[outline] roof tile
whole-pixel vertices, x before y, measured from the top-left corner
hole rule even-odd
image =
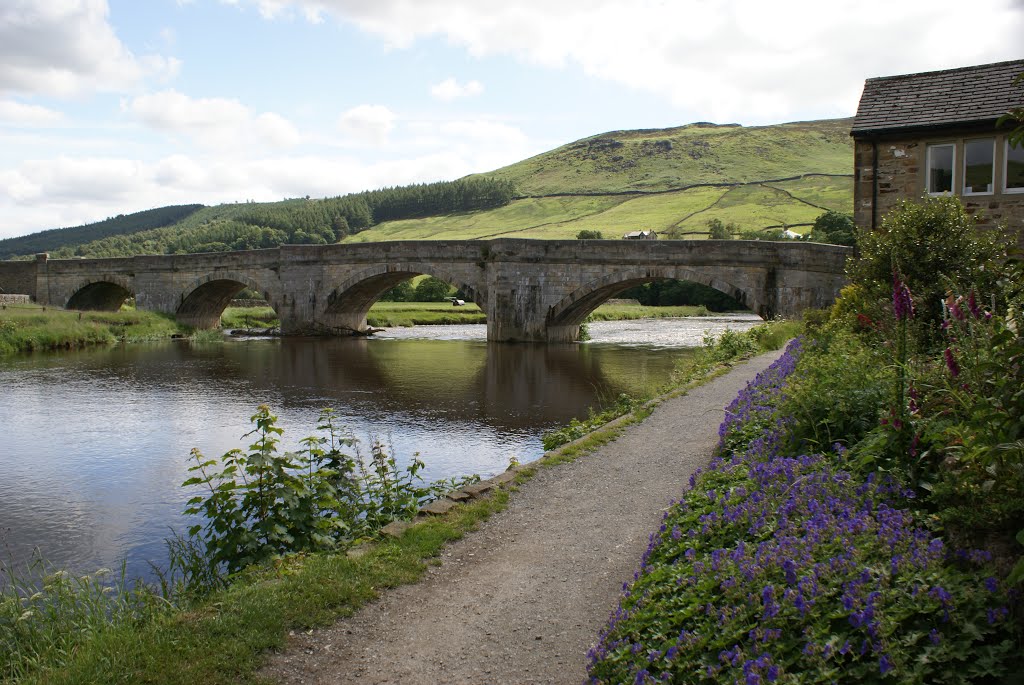
[[[908,128],[927,127],[993,121],[1012,108],[1024,106],[1024,84],[1014,85],[1013,79],[1024,71],[1024,59],[948,70],[867,79],[852,129],[853,134]]]

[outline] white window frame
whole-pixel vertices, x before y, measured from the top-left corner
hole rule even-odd
[[[963,140],[963,182],[962,195],[966,197],[971,196],[979,196],[994,195],[997,185],[996,180],[996,168],[997,138],[987,136],[982,138],[971,138]],[[968,159],[967,150],[967,144],[974,142],[984,141],[989,139],[992,145],[991,166],[991,190],[976,192],[969,191],[967,187],[967,163]],[[954,150],[954,163],[955,161],[955,148]],[[1004,186],[1005,184],[1005,172],[1004,174]],[[954,173],[954,183],[956,181]]]
[[[1008,187],[1009,156],[1010,150],[1010,139],[1004,138],[1003,162],[1002,175],[1002,192],[1009,194],[1017,194],[1024,193],[1024,187],[1016,188],[1012,188]],[[1023,143],[1018,149],[1024,147]]]
[[[956,194],[957,188],[957,177],[956,173],[957,169],[957,145],[955,141],[954,142],[934,143],[927,144],[925,176],[925,187],[926,193],[930,196],[939,196]],[[949,190],[935,191],[930,188],[932,163],[931,162],[933,149],[940,147],[948,147],[952,148],[952,155],[951,172],[952,176]]]

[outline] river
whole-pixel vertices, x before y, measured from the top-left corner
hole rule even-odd
[[[165,559],[163,539],[188,525],[181,511],[192,492],[179,486],[187,478],[188,452],[196,446],[209,458],[249,443],[240,437],[251,428],[248,419],[259,404],[269,404],[285,430],[281,447],[291,449],[313,431],[321,407],[335,407],[339,421],[364,442],[378,438],[391,445],[400,463],[418,453],[425,462],[428,480],[476,473],[485,477],[504,470],[513,457],[524,463],[542,455],[541,435],[621,393],[644,394],[666,382],[681,355],[701,342],[706,332],[748,328],[761,320],[753,316],[590,323],[591,342],[567,345],[487,344],[484,326],[435,326],[388,330],[372,339],[241,339],[209,344],[172,341],[0,359],[0,565],[24,566],[38,553],[55,567],[83,571],[115,567],[126,558],[129,577],[150,576],[149,563]]]

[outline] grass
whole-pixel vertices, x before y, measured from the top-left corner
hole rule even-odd
[[[458,324],[481,324],[486,322],[486,314],[474,303],[468,303],[460,307],[454,307],[450,302],[376,302],[367,315],[367,325],[383,327],[405,327],[417,325]]]
[[[591,321],[607,321],[630,320],[648,318],[676,318],[700,316],[706,316],[711,313],[703,306],[650,306],[634,304],[614,304],[601,304],[587,319]]]
[[[153,312],[126,310],[115,312],[79,312],[35,305],[6,305],[0,312],[0,356],[28,352],[82,348],[94,345],[112,344],[120,341],[135,342],[168,338],[185,330],[169,316]]]
[[[661,130],[616,131],[584,139],[495,171],[491,175],[512,180],[520,192],[527,195],[579,192],[603,194],[631,190],[670,190],[700,184],[761,181],[810,173],[850,174],[852,167],[852,141],[849,136],[850,120],[839,119],[756,127],[691,125]]]
[[[498,209],[422,219],[386,222],[348,238],[343,242],[366,242],[400,240],[519,238],[546,239],[573,239],[580,230],[599,230],[605,239],[619,239],[626,231],[652,229],[663,234],[671,232],[677,237],[706,238],[708,221],[716,218],[744,229],[762,229],[773,226],[808,226],[828,208],[850,213],[852,206],[853,177],[812,176],[783,183],[752,183],[748,185],[700,187],[647,195],[607,195],[603,196],[524,198]]]
[[[181,611],[160,611],[145,621],[123,621],[63,649],[65,662],[25,673],[20,683],[74,684],[81,683],[221,684],[262,682],[257,674],[266,650],[284,645],[288,631],[322,626],[349,615],[384,589],[417,581],[445,544],[459,538],[506,505],[508,494],[501,490],[491,496],[457,508],[442,517],[432,518],[406,531],[399,540],[386,540],[369,546],[363,554],[351,557],[345,554],[300,556],[289,558],[274,566],[253,571],[227,589]]]

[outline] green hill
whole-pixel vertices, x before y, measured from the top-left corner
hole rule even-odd
[[[646,192],[673,190],[700,185],[747,183],[811,174],[852,174],[851,119],[839,119],[755,127],[698,123],[670,129],[610,132],[577,141],[488,174],[512,181],[521,195],[548,196],[554,194],[604,194],[633,191]]]
[[[581,230],[601,231],[605,238],[617,238],[626,231],[646,229],[680,238],[706,238],[708,220],[717,219],[749,232],[782,227],[802,233],[825,209],[853,213],[853,144],[849,135],[851,119],[838,119],[755,127],[698,123],[671,129],[611,132],[587,138],[484,175],[513,182],[518,197],[506,206],[481,212],[451,214],[420,219],[384,222],[344,240],[348,242],[441,238],[462,239],[503,237],[572,238]]]
[[[849,118],[753,127],[699,123],[670,129],[615,131],[583,139],[500,169],[454,181],[376,190],[332,198],[287,200],[282,202],[160,208],[71,229],[61,229],[0,241],[0,258],[49,251],[56,257],[198,252],[271,247],[284,243],[360,242],[417,239],[478,239],[499,237],[572,238],[581,230],[599,231],[607,238],[616,238],[628,230],[651,229],[675,238],[706,238],[709,221],[716,219],[743,232],[785,227],[801,233],[827,208],[852,214],[853,158]]]

